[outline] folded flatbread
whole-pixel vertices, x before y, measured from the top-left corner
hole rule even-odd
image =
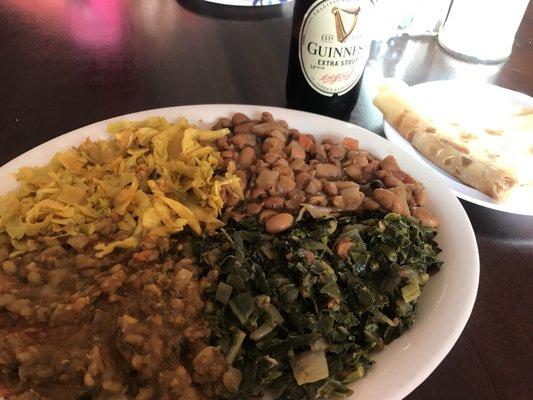
[[[533,109],[513,106],[492,108],[485,111],[479,107],[471,112],[463,107],[455,114],[446,112],[446,104],[426,98],[417,97],[410,87],[401,81],[393,80],[387,82],[379,88],[379,94],[374,98],[374,102],[389,123],[422,154],[437,166],[464,183],[475,188],[499,202],[505,199],[515,186],[533,184]]]

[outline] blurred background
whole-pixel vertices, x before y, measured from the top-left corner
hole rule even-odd
[[[99,119],[143,109],[182,104],[235,102],[283,106],[285,102],[285,79],[287,66],[290,25],[293,2],[273,6],[251,7],[231,7],[199,0],[4,0],[0,9],[0,54],[12,62],[0,62],[0,74],[5,78],[1,86],[2,97],[19,115],[3,124],[24,124],[34,118],[45,120],[43,129],[49,132],[66,131]],[[435,79],[463,77],[491,82],[515,90],[531,94],[532,68],[533,7],[528,7],[514,42],[514,51],[506,62],[490,65],[471,63],[450,56],[439,47],[436,36],[448,12],[450,1],[385,0],[377,2],[376,32],[369,62],[364,75],[361,97],[351,119],[364,127],[374,130],[379,129],[381,117],[369,110],[369,101],[376,83],[383,77],[396,76],[410,84]],[[47,113],[41,98],[72,116],[66,122],[62,113]],[[28,86],[20,86],[19,81],[32,81],[31,92],[24,92]],[[504,74],[511,69],[514,74]]]

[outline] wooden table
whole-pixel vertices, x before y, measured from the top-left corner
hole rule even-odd
[[[292,4],[251,10],[205,4],[199,0],[103,1],[50,0],[46,1],[4,0],[0,6],[0,164],[55,136],[98,120],[135,111],[166,106],[203,103],[243,103],[285,106],[285,82]],[[533,218],[501,213],[463,202],[476,232],[481,261],[481,276],[478,297],[469,323],[454,348],[433,374],[407,398],[414,399],[478,400],[493,399],[525,400],[533,397],[533,350],[531,338],[533,316]],[[533,95],[533,8],[531,4],[519,31],[511,59],[505,63],[492,66],[468,64],[451,58],[441,51],[432,38],[401,38],[375,44],[364,78],[361,98],[351,117],[352,122],[381,134],[381,115],[371,106],[371,96],[376,83],[382,76],[397,76],[411,84],[429,80],[463,77],[490,82]]]

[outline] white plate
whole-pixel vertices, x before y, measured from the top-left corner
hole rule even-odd
[[[440,177],[445,184],[459,197],[470,202],[486,207],[506,212],[524,215],[533,215],[533,187],[519,187],[512,192],[508,199],[501,203],[497,203],[493,199],[477,190],[461,182],[436,166],[421,154],[384,119],[383,124],[384,132],[387,138],[426,166],[429,165]],[[521,93],[490,84],[467,82],[459,81],[437,81],[427,82],[412,86],[413,92],[423,96],[430,94],[436,98],[444,99],[443,104],[447,101],[451,102],[459,98],[467,98],[472,101],[490,98],[496,103],[503,106],[511,104],[520,106],[533,107],[533,98]]]
[[[164,116],[172,120],[182,115],[201,125],[210,126],[218,117],[227,116],[237,111],[258,117],[261,111],[270,111],[276,118],[285,119],[292,127],[315,134],[317,138],[350,136],[358,139],[361,147],[382,158],[392,153],[406,172],[424,183],[429,192],[428,208],[442,220],[437,240],[443,251],[441,255],[444,265],[440,272],[431,277],[420,299],[417,309],[417,318],[412,328],[382,351],[375,354],[376,364],[365,378],[353,384],[354,394],[352,399],[379,400],[397,400],[403,398],[424,381],[443,359],[455,343],[469,318],[477,292],[479,273],[478,251],[474,233],[466,213],[458,200],[431,169],[425,168],[411,156],[390,142],[357,126],[337,120],[309,113],[278,108],[244,105],[197,105],[150,110],[119,117],[112,119],[143,119],[152,115]],[[16,187],[16,182],[12,175],[19,167],[45,164],[57,152],[79,144],[88,136],[94,139],[108,138],[106,131],[107,120],[84,127],[58,137],[23,154],[0,168],[0,177],[3,192]]]
[[[208,2],[234,6],[264,6],[277,5],[294,1],[292,0],[203,0]]]

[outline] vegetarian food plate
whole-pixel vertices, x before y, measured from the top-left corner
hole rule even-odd
[[[23,154],[0,168],[3,195],[0,210],[0,255],[2,263],[0,297],[2,325],[0,396],[25,393],[33,398],[118,398],[153,399],[171,395],[179,399],[242,398],[265,393],[289,400],[336,396],[381,400],[403,398],[427,378],[452,348],[469,318],[477,292],[480,263],[474,233],[463,207],[436,174],[392,143],[357,126],[310,113],[277,108],[246,105],[196,105],[144,111],[92,124],[58,137]]]

